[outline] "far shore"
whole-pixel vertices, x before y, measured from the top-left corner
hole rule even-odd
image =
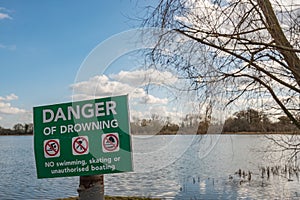
[[[143,197],[130,197],[114,196],[105,196],[105,200],[162,200],[159,198]],[[77,197],[69,197],[67,198],[61,198],[56,200],[79,200],[79,198]]]
[[[32,134],[27,134],[29,133],[25,134],[17,134],[19,133],[15,134],[1,134],[0,132],[0,136],[31,136],[35,135],[31,133]]]
[[[278,132],[252,132],[248,131],[250,132],[224,132],[220,134],[223,135],[280,135],[278,134],[285,135],[300,135],[300,131]],[[161,133],[153,134],[149,134],[145,133],[139,134],[135,133],[130,135],[139,135],[137,136],[146,135],[206,135],[204,134],[184,133],[170,132],[164,133],[159,132]],[[27,134],[22,133],[6,134],[1,134],[0,132],[0,136],[31,136],[35,135],[31,133],[25,133]],[[219,133],[208,133],[211,134],[219,135]]]
[[[234,134],[243,135],[269,135],[276,134],[291,135],[300,135],[300,131],[288,131],[284,132],[224,132],[221,134],[232,135],[236,135]]]

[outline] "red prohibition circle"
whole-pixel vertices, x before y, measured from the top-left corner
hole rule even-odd
[[[109,134],[105,136],[102,142],[102,144],[105,150],[108,151],[113,151],[118,148],[119,142],[118,138],[116,138],[118,137],[112,134]],[[111,142],[109,139],[111,137],[113,137],[115,139],[116,143]],[[108,142],[111,146],[112,144],[112,147],[108,147],[106,146],[106,142]]]
[[[47,141],[44,147],[44,149],[45,153],[49,156],[54,156],[58,154],[59,152],[59,147],[60,149],[59,143],[55,140],[50,140],[48,141]],[[47,147],[48,147],[55,153],[52,153],[48,152]],[[54,148],[51,144],[51,143],[55,143],[55,144],[57,147],[57,149]]]
[[[88,148],[88,140],[86,138],[82,137],[79,137],[75,139],[73,143],[73,148],[75,152],[79,154],[83,154],[83,153],[87,152]],[[85,142],[86,143],[86,147],[83,145],[81,144]],[[79,146],[82,150],[80,151],[77,149]],[[82,142],[77,141],[80,139],[82,139]],[[78,145],[77,148],[76,149],[76,143]]]

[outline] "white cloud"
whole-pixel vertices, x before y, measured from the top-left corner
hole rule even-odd
[[[74,90],[73,99],[76,100],[90,99],[111,96],[122,95],[129,94],[129,99],[131,120],[138,119],[145,119],[149,118],[154,114],[166,119],[170,119],[172,122],[179,123],[183,116],[184,116],[188,113],[202,113],[197,109],[201,109],[199,106],[199,99],[194,98],[193,94],[189,94],[184,91],[179,92],[173,87],[181,83],[179,79],[170,72],[163,72],[156,70],[136,70],[134,71],[120,71],[119,73],[107,75],[100,75],[92,77],[85,81],[75,83],[69,86]],[[167,87],[169,83],[171,87]]]
[[[18,99],[18,95],[17,97],[16,95],[12,93],[13,94],[8,95],[4,97],[1,97],[0,95],[0,101],[8,101],[17,100]]]
[[[0,11],[0,20],[7,19],[11,19],[13,18],[9,15],[5,13],[1,13]]]
[[[0,13],[0,20],[4,19],[8,18],[6,19],[11,19],[11,18],[8,14],[2,13]]]
[[[75,95],[74,97],[77,99],[79,98],[83,99],[87,99],[95,97],[100,97],[111,96],[122,95],[131,93],[132,98],[133,97],[140,97],[144,95],[145,93],[143,89],[142,88],[138,88],[128,85],[130,84],[123,83],[109,79],[106,75],[101,75],[90,78],[88,81],[84,81],[71,85],[71,87],[74,91]]]
[[[89,80],[76,83],[71,85],[71,87],[74,91],[73,98],[78,99],[87,99],[95,97],[113,96],[120,95],[129,94],[130,98],[140,98],[139,102],[151,104],[152,103],[161,103],[165,104],[168,100],[166,98],[154,97],[153,95],[149,95],[144,88],[147,85],[164,85],[173,84],[177,82],[177,78],[169,72],[161,72],[157,70],[137,70],[135,71],[122,71],[117,74],[112,74],[108,76],[104,75],[100,75],[92,77]]]
[[[11,128],[17,123],[32,123],[32,112],[12,105],[11,102],[18,99],[18,96],[12,93],[13,94],[11,94],[4,96],[0,96],[0,126],[2,127]]]
[[[9,102],[13,100],[17,100],[18,98],[18,96],[12,93],[13,94],[8,95],[4,97],[1,97],[0,95],[0,114],[14,114],[25,113],[26,111],[26,110],[15,107],[12,106]]]
[[[23,109],[22,109],[15,107],[11,106],[11,104],[9,103],[0,102],[0,114],[16,114],[23,113],[27,112]]]
[[[136,121],[136,119],[147,119],[151,118],[152,115],[156,115],[160,117],[161,119],[165,119],[165,121],[168,117],[170,119],[172,123],[180,123],[180,122],[185,114],[184,114],[176,109],[171,109],[171,112],[169,109],[168,105],[155,105],[147,107],[149,109],[143,111],[139,110],[133,109],[130,110],[131,121]]]
[[[136,86],[144,86],[149,84],[160,85],[165,85],[174,84],[179,79],[170,72],[166,71],[161,71],[153,69],[146,69],[148,70],[144,70],[128,71],[122,71],[119,73],[110,75],[110,77],[114,79],[123,83],[125,83]]]
[[[279,10],[283,9],[281,7],[283,6],[292,10],[294,10],[300,8],[300,0],[272,0],[270,1],[274,9]]]
[[[150,114],[155,114],[163,118],[164,119],[169,119],[174,123],[180,123],[183,118],[186,114],[178,110],[178,108],[170,108],[169,106],[165,105],[154,105],[156,106],[151,106],[149,109],[150,116],[152,115]]]
[[[174,112],[169,105],[168,93],[164,90],[170,85],[177,84],[178,80],[176,76],[169,72],[164,72],[151,69],[143,70],[139,69],[134,71],[120,71],[119,73],[107,75],[100,75],[92,77],[85,81],[75,83],[70,86],[73,90],[73,99],[78,100],[89,99],[110,96],[122,95],[129,94],[131,115],[138,118],[147,118],[151,116],[151,114],[157,114],[163,117],[171,116],[176,116],[176,108]],[[168,111],[169,108],[172,111]]]
[[[7,101],[16,100],[18,99],[18,96],[12,93],[13,94],[11,94],[7,96],[6,97]]]
[[[0,7],[0,20],[9,19],[14,19],[8,14],[6,13],[8,13],[12,12],[11,11],[3,7]]]
[[[3,7],[0,7],[0,11],[7,11],[7,9]]]
[[[10,51],[16,50],[16,45],[8,45],[0,44],[0,49],[5,49],[12,50]]]
[[[207,33],[230,34],[235,33],[237,23],[242,27],[239,28],[245,32],[249,31],[249,33],[243,35],[244,39],[256,41],[257,40],[269,41],[270,37],[267,30],[262,30],[253,32],[252,28],[261,26],[259,22],[260,18],[255,12],[249,13],[248,18],[243,21],[240,21],[241,17],[241,13],[248,13],[248,11],[253,10],[253,6],[247,1],[239,1],[238,5],[235,0],[220,1],[202,0],[187,0],[184,5],[189,11],[179,15],[175,15],[174,19],[179,22],[184,24],[194,30],[202,30],[200,31],[195,31],[194,36],[200,38],[206,38],[212,43],[218,44],[221,42],[225,45],[224,48],[244,49],[244,45],[242,45],[238,42],[227,37],[207,37]],[[278,16],[279,22],[293,46],[299,44],[299,33],[291,34],[291,29],[293,26],[297,26],[297,16],[299,16],[300,0],[270,0],[271,3],[275,12]],[[218,52],[218,56],[228,57],[228,53],[222,52]],[[221,2],[221,8],[217,4]],[[193,34],[192,30],[189,34]],[[170,37],[169,33],[166,37]],[[248,25],[253,24],[255,25]]]
[[[166,98],[158,98],[151,95],[146,95],[142,97],[139,102],[142,104],[166,104],[168,103],[168,99]]]

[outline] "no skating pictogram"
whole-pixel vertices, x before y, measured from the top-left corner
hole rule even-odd
[[[72,151],[73,155],[81,155],[88,154],[89,152],[89,146],[88,137],[86,136],[79,136],[77,137],[73,137],[72,140]]]
[[[109,133],[107,134],[103,134],[102,137],[102,148],[103,152],[115,152],[119,151],[119,137],[118,133]]]
[[[44,154],[45,158],[49,158],[58,157],[60,156],[60,144],[58,139],[53,139],[49,140],[45,140],[44,143]]]

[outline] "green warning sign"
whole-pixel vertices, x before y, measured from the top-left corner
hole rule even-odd
[[[66,177],[67,176],[81,176],[101,174],[127,172],[133,170],[132,161],[131,136],[130,134],[128,106],[128,95],[119,96],[89,100],[50,105],[33,107],[34,119],[34,146],[37,174],[38,178]]]

